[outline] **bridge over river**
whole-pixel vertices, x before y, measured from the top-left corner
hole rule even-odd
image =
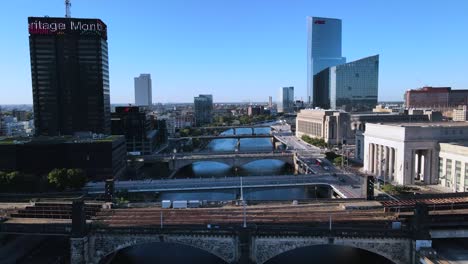
[[[345,174],[337,174],[333,176],[329,174],[323,174],[319,175],[284,175],[258,176],[240,177],[212,178],[186,179],[155,180],[133,181],[115,181],[115,190],[120,191],[125,190],[129,192],[152,192],[183,191],[206,190],[233,189],[248,188],[275,188],[297,186],[327,186],[338,196],[342,198],[360,198],[364,197],[363,189],[361,183]],[[97,194],[104,193],[105,182],[97,182],[95,183],[89,183],[85,186],[84,190],[90,194]],[[330,193],[329,197],[334,196]]]
[[[395,204],[386,202],[358,200],[335,200],[317,201],[294,205],[287,203],[271,203],[245,206],[227,205],[220,207],[212,207],[181,209],[163,209],[156,205],[149,204],[145,207],[131,208],[112,208],[107,204],[102,204],[102,209],[97,209],[95,202],[91,204],[76,200],[73,204],[59,203],[37,203],[28,205],[25,209],[9,212],[0,223],[0,233],[7,234],[54,235],[70,237],[70,263],[98,263],[124,248],[151,243],[165,243],[186,245],[206,251],[218,257],[226,263],[256,263],[263,264],[281,254],[292,250],[320,245],[332,245],[352,247],[369,251],[384,257],[396,264],[419,263],[418,257],[422,248],[430,249],[432,239],[456,237],[468,237],[468,197],[440,198],[434,197],[427,199],[415,197],[407,201],[400,200],[399,206],[403,206],[399,212],[391,210]]]

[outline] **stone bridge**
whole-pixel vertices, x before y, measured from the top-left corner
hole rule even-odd
[[[172,159],[165,159],[169,164],[169,169],[175,171],[199,161],[211,161],[223,163],[233,168],[238,168],[251,162],[264,159],[270,159],[279,160],[284,162],[294,167],[295,165],[295,160],[294,153],[289,153],[287,152],[283,153],[271,152],[269,153],[255,153],[233,154],[229,154],[205,155],[201,154],[179,157]]]
[[[105,257],[111,255],[124,248],[149,243],[172,243],[186,245],[203,250],[218,257],[227,263],[251,263],[264,264],[269,260],[285,252],[300,248],[319,245],[339,245],[362,249],[384,257],[392,261],[396,264],[402,264],[413,263],[413,242],[411,238],[401,236],[397,237],[359,237],[334,235],[310,236],[295,235],[289,236],[276,235],[272,236],[243,231],[235,232],[221,232],[215,233],[180,232],[176,233],[166,232],[162,229],[158,230],[139,232],[135,230],[122,230],[116,231],[103,229],[88,233],[84,238],[71,238],[71,264],[89,263],[97,264]]]

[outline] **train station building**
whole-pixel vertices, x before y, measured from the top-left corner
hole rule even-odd
[[[433,123],[406,123],[376,124],[367,124],[364,136],[364,170],[384,181],[402,185],[421,183],[422,184],[438,184],[455,192],[468,190],[468,143],[466,139],[468,135],[468,122],[435,122]]]

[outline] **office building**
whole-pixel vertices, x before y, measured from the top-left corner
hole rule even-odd
[[[248,108],[248,116],[256,116],[264,114],[264,107],[262,106],[254,106],[250,105]]]
[[[307,103],[312,104],[315,87],[314,89],[314,75],[329,67],[342,64],[346,62],[346,58],[342,57],[342,25],[341,20],[337,19],[317,17],[307,17],[307,67],[308,65],[307,74]]]
[[[272,96],[269,96],[268,107],[270,109],[272,109],[273,105]]]
[[[143,155],[152,154],[162,142],[158,141],[158,135],[159,131],[154,128],[154,124],[150,116],[146,114],[143,108],[139,107],[116,107],[111,119],[112,123],[112,135],[124,135],[126,140],[127,148],[127,152],[138,155],[142,154]]]
[[[468,110],[466,105],[464,105],[458,108],[453,110],[453,116],[452,114],[453,120],[454,121],[468,121]]]
[[[430,108],[438,110],[442,110],[445,108],[450,108],[457,107],[460,105],[468,105],[468,90],[453,90],[449,87],[424,87],[417,89],[407,90],[405,93],[405,106],[408,108]]]
[[[82,136],[78,137],[74,136],[46,137],[24,138],[6,138],[0,141],[0,171],[19,171],[36,175],[46,174],[56,168],[79,168],[85,170],[87,175],[90,180],[99,180],[111,178],[118,178],[125,172],[126,166],[126,153],[125,140],[123,136],[108,136],[96,137],[88,134],[87,136]]]
[[[375,55],[355,61],[327,68],[318,73],[314,77],[314,106],[326,109],[342,109],[348,111],[370,111],[377,105],[378,93],[379,56]]]
[[[75,132],[88,131],[95,133],[111,134],[108,60],[107,35],[106,25],[98,19],[59,18],[46,17],[28,17],[32,83],[33,93],[35,134],[45,136],[70,135]]]
[[[294,87],[281,87],[280,90],[279,96],[279,100],[277,105],[278,113],[290,113],[294,112]]]
[[[135,100],[135,105],[138,106],[151,106],[152,104],[152,83],[150,74],[140,74],[140,76],[134,78]]]
[[[431,123],[403,123],[381,124],[367,124],[364,136],[364,170],[375,175],[385,181],[400,185],[413,184],[438,184],[455,191],[466,190],[467,185],[460,185],[467,176],[466,166],[468,149],[466,139],[468,132],[468,122],[433,122]]]
[[[350,136],[350,114],[342,111],[315,109],[304,109],[297,114],[296,121],[296,137],[300,138],[304,135],[314,138],[322,139],[327,143],[331,145],[346,144]]]
[[[200,96],[194,98],[195,120],[196,126],[201,126],[212,123],[213,113],[213,99],[212,95],[198,95]]]

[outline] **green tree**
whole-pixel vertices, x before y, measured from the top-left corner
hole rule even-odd
[[[49,173],[47,179],[48,177],[48,182],[58,189],[60,190],[64,190],[67,186],[67,169],[63,168],[57,168],[55,169],[54,169],[50,172]]]
[[[333,164],[336,166],[341,166],[343,162],[346,162],[346,160],[344,160],[342,156],[339,156],[333,159]]]
[[[80,189],[86,184],[87,178],[85,171],[81,169],[68,169],[67,172],[67,187],[68,187],[72,189]]]

